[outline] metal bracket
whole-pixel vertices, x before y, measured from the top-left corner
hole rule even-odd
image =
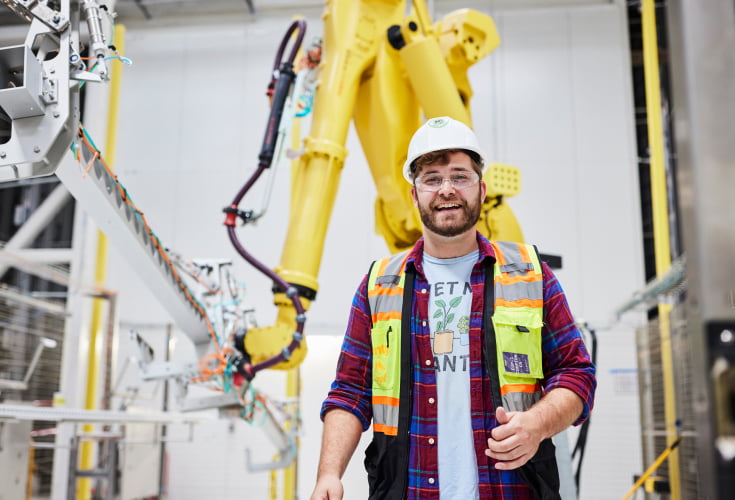
[[[286,468],[292,463],[296,456],[295,447],[288,447],[288,448],[279,452],[278,459],[271,462],[259,463],[253,463],[251,459],[251,454],[250,449],[245,449],[246,459],[246,467],[249,472],[257,472],[278,469]]]
[[[45,104],[53,104],[58,102],[58,80],[49,78],[44,74],[42,84],[41,98]]]
[[[43,337],[41,337],[30,362],[25,375],[22,381],[11,380],[7,379],[0,379],[0,389],[17,390],[23,391],[27,389],[31,377],[40,359],[40,357],[44,348],[55,348],[57,344],[55,340]]]
[[[191,376],[197,373],[196,365],[192,364],[182,364],[174,362],[162,362],[160,363],[155,363],[145,364],[141,363],[141,378],[145,381],[164,380],[179,377],[186,377]]]
[[[69,25],[69,19],[60,12],[48,7],[46,0],[0,0],[5,5],[14,13],[27,21],[31,22],[34,18],[37,19],[56,32],[59,33],[65,30]]]

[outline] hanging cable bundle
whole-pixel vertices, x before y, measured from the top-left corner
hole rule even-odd
[[[241,244],[235,232],[236,221],[239,217],[244,224],[254,221],[253,212],[240,210],[239,205],[243,198],[265,170],[271,167],[278,141],[283,111],[287,100],[292,91],[295,78],[294,63],[305,34],[306,23],[302,18],[292,23],[284,36],[277,53],[267,94],[271,100],[271,107],[261,148],[258,158],[259,162],[256,170],[238,192],[229,206],[222,210],[227,214],[224,223],[227,228],[229,237],[237,252],[248,262],[274,282],[275,287],[284,293],[293,303],[296,313],[296,329],[288,346],[284,347],[280,353],[256,364],[252,365],[244,346],[244,339],[236,343],[243,356],[234,364],[237,372],[248,380],[252,379],[258,371],[271,367],[289,359],[294,350],[298,348],[303,338],[303,328],[305,320],[305,309],[301,301],[297,288],[289,284],[274,272],[252,256]],[[296,30],[297,34],[288,57],[283,59],[287,46]]]

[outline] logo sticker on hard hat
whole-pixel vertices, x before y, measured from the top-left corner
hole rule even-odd
[[[439,118],[434,118],[428,121],[428,126],[435,128],[440,128],[445,126],[449,123],[449,119],[446,117],[437,117]]]

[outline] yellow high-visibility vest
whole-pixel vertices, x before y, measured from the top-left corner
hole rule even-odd
[[[540,380],[543,376],[541,340],[541,330],[543,322],[543,281],[541,264],[535,248],[531,245],[512,242],[491,242],[496,255],[493,274],[494,310],[492,321],[496,340],[497,374],[488,374],[499,381],[503,407],[509,411],[524,411],[541,398]],[[372,357],[372,389],[373,431],[395,437],[398,431],[401,379],[402,312],[404,301],[406,251],[377,261],[372,266],[368,277],[367,292],[372,319],[371,339]],[[405,297],[411,301],[414,297]],[[489,280],[486,276],[486,287]]]

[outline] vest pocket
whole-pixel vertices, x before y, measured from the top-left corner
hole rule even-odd
[[[372,372],[373,392],[377,391],[383,393],[379,395],[393,396],[398,397],[398,394],[386,394],[386,392],[393,392],[398,386],[399,378],[400,340],[398,333],[398,329],[390,326],[376,326],[371,329],[372,365]]]
[[[496,321],[494,317],[493,321],[496,337],[499,371],[507,377],[526,379],[543,379],[541,338],[542,323],[533,321],[511,322]]]

